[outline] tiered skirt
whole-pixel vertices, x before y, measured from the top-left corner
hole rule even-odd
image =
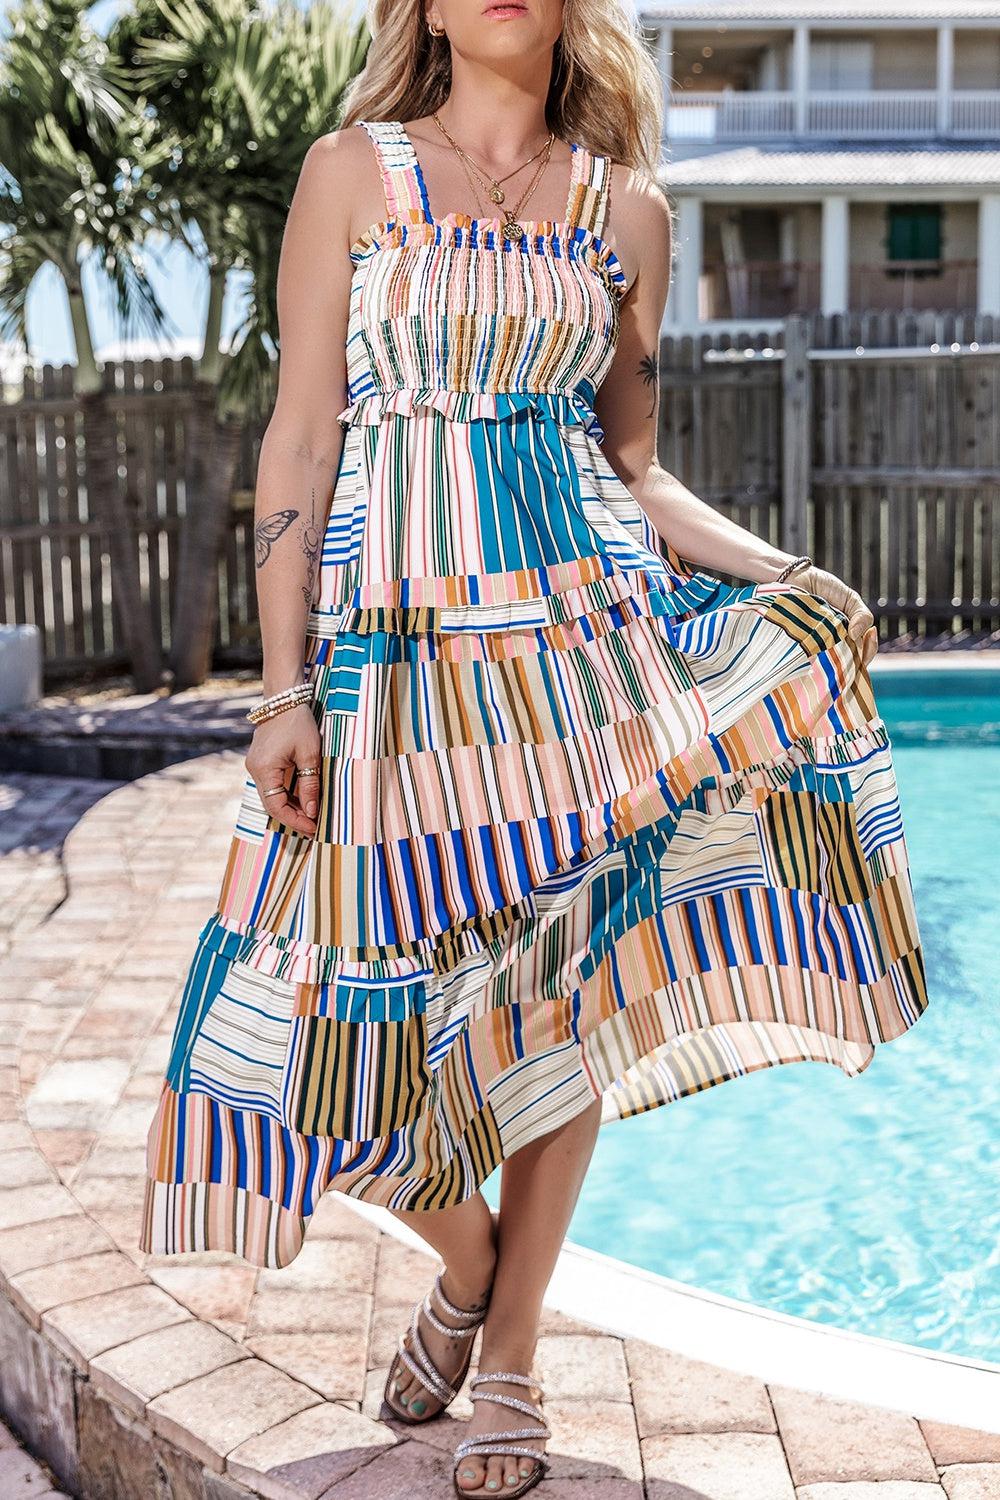
[[[307,666],[324,753],[317,835],[301,837],[270,819],[247,778],[216,905],[197,937],[150,1141],[143,1248],[159,1253],[226,1248],[259,1265],[284,1265],[296,1255],[319,1197],[330,1188],[395,1208],[434,1210],[468,1198],[507,1156],[602,1099],[602,1122],[624,1118],[764,1067],[810,1059],[860,1073],[880,1043],[904,1033],[927,1005],[923,968],[890,744],[860,652],[840,611],[794,584],[729,586],[651,549],[648,525],[601,457],[593,422],[563,399],[441,407],[434,394],[355,406],[324,546],[323,575],[307,638]],[[492,460],[490,498],[435,538],[434,455],[467,438],[470,474]],[[570,481],[540,522],[529,495],[512,498],[518,463],[557,446]],[[411,482],[396,492],[377,484],[389,453]],[[437,571],[399,569],[418,549]],[[451,548],[449,572],[434,548]]]

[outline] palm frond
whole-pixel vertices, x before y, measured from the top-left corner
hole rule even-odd
[[[328,0],[320,0],[306,12],[291,0],[136,0],[145,18],[141,29],[133,28],[127,46],[135,60],[136,77],[160,123],[176,135],[179,153],[170,173],[173,222],[208,265],[247,268],[253,285],[225,365],[222,399],[228,406],[260,411],[273,395],[274,360],[277,344],[276,273],[284,222],[304,155],[315,138],[337,124],[347,88],[364,63],[369,39],[367,25]]]
[[[23,348],[27,348],[26,307],[28,294],[35,277],[46,262],[46,257],[34,242],[11,235],[0,242],[0,337]]]
[[[24,331],[23,277],[27,268],[51,260],[71,287],[78,287],[81,266],[95,260],[123,328],[159,326],[164,316],[145,274],[140,246],[159,218],[157,174],[167,163],[173,144],[141,100],[130,91],[119,54],[89,25],[83,0],[21,0],[10,13],[10,26],[0,45],[0,214],[11,230],[12,258],[0,287],[0,317],[12,328]]]

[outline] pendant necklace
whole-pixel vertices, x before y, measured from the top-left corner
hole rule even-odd
[[[534,188],[549,161],[555,137],[552,131],[541,149],[510,172],[499,178],[485,178],[469,155],[463,150],[449,133],[435,111],[433,118],[457,154],[476,197],[482,207],[482,203],[472,173],[476,176],[493,204],[504,205],[506,196],[501,184],[540,156],[543,157],[525,191],[512,208],[504,207],[502,211],[504,216],[503,230],[505,237],[512,239],[523,239],[526,229],[518,222],[517,214]]]

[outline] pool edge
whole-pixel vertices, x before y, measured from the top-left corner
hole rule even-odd
[[[1000,1434],[1000,1365],[921,1348],[812,1321],[699,1289],[568,1241],[562,1249],[544,1299],[545,1306],[608,1333],[642,1340],[683,1356],[764,1381],[899,1412],[921,1419]],[[401,1241],[434,1257],[426,1243],[386,1209],[338,1194],[349,1207]]]
[[[887,672],[918,670],[957,670],[1000,671],[1000,649],[985,648],[980,650],[971,650],[892,652],[877,653],[869,665],[870,672],[875,675]]]

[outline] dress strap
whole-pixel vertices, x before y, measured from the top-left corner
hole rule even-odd
[[[411,141],[401,121],[372,121],[360,120],[355,123],[364,128],[371,139],[380,169],[386,206],[387,221],[396,222],[402,214],[410,219],[421,218],[431,221],[428,199],[422,173]]]
[[[609,157],[592,153],[585,145],[574,142],[569,194],[565,221],[572,226],[587,229],[597,237],[602,234],[606,211],[611,172],[611,161]]]

